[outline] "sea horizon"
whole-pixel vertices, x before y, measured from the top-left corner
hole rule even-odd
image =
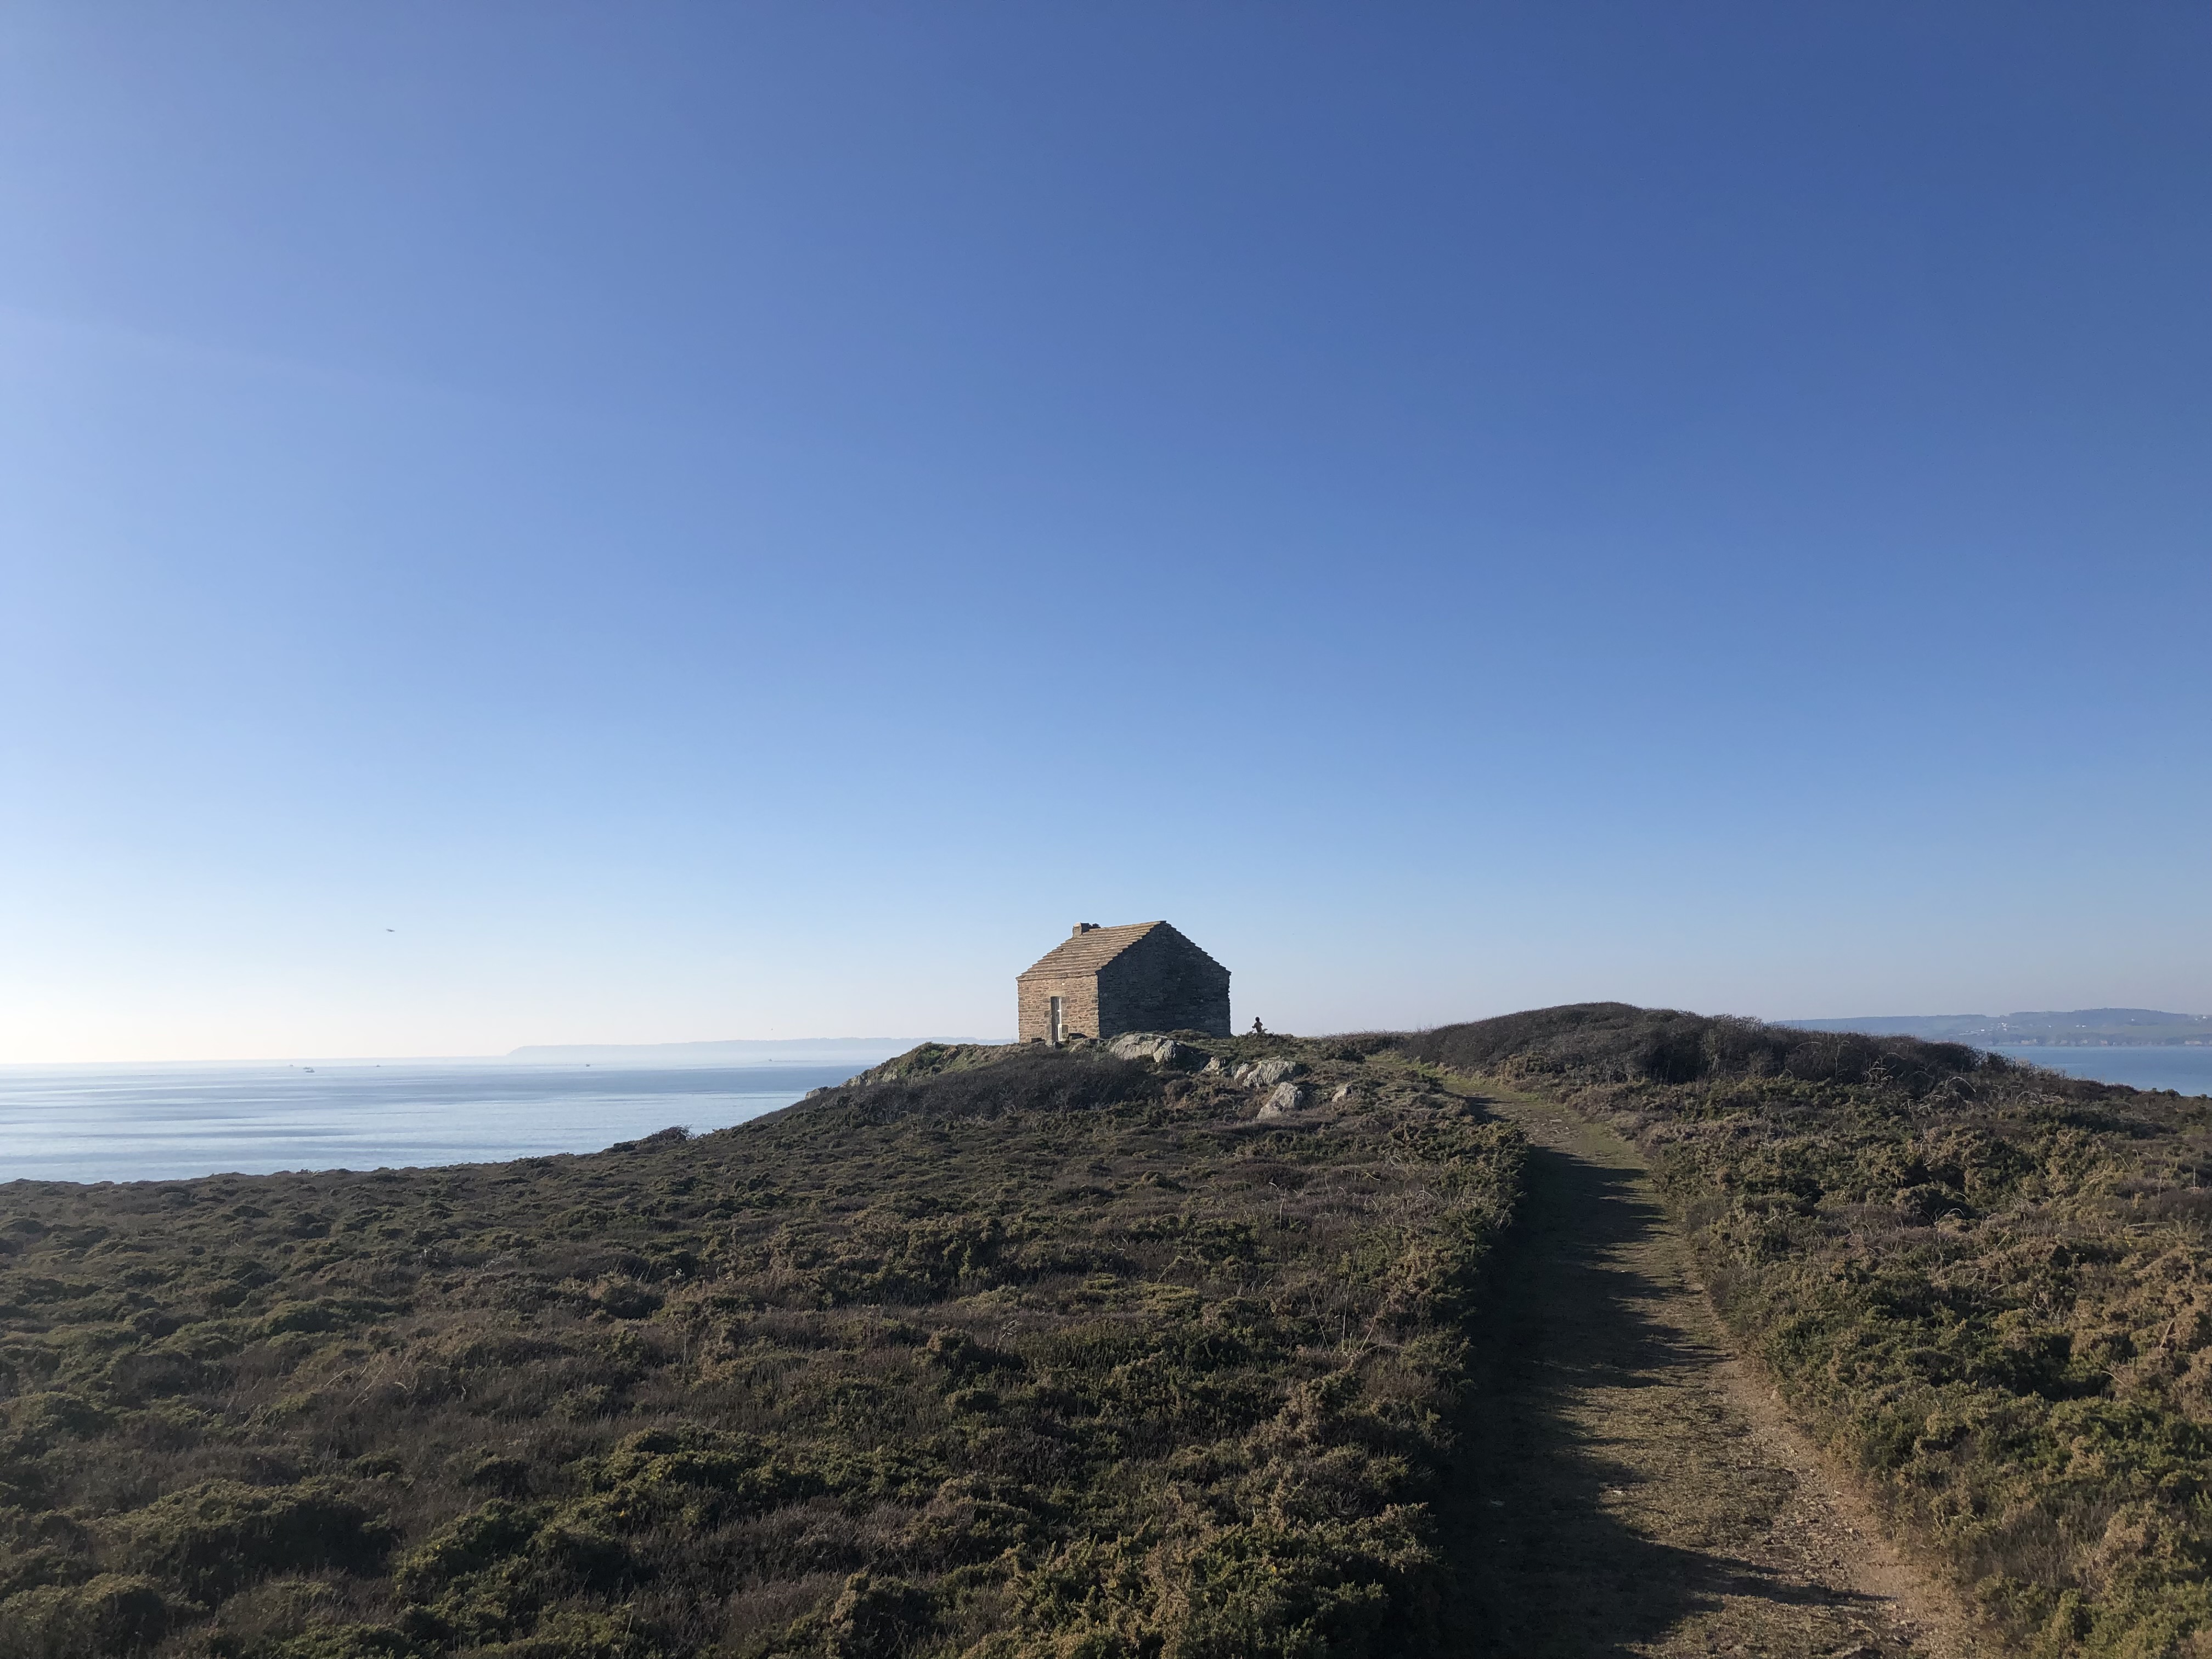
[[[787,1064],[791,1052],[814,1049],[877,1052],[885,1058],[925,1042],[1005,1042],[1009,1038],[937,1038],[911,1036],[771,1039],[726,1039],[629,1044],[604,1043],[523,1044],[502,1053],[445,1054],[333,1054],[308,1053],[188,1058],[0,1060],[0,1076],[19,1072],[70,1070],[130,1071],[134,1070],[245,1069],[254,1067],[441,1066],[456,1066],[568,1065],[580,1058],[588,1066],[618,1060],[649,1066],[663,1055],[676,1064],[695,1064],[694,1054],[715,1054],[725,1066]]]
[[[810,1090],[841,1082],[901,1049],[848,1053],[830,1064],[609,1064],[593,1061],[514,1062],[500,1058],[225,1062],[30,1063],[0,1066],[0,1181],[124,1182],[192,1179],[216,1175],[438,1167],[592,1152],[675,1126],[705,1133],[793,1104]]]

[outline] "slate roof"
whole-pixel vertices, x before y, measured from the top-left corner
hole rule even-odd
[[[1060,978],[1095,975],[1108,963],[1156,929],[1163,929],[1194,951],[1200,949],[1163,921],[1139,924],[1097,927],[1067,939],[1018,977],[1018,981],[1033,977]]]

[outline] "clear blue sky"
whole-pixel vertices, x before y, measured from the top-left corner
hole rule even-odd
[[[1237,1018],[1294,1030],[1421,1024],[1599,996],[1781,1017],[2212,1000],[2212,15],[2196,4],[564,5],[18,4],[0,21],[0,1060],[485,1052],[530,1042],[1012,1031],[1012,975],[1080,921],[1173,920],[1234,969]]]

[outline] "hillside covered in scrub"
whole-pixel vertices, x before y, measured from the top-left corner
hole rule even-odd
[[[2040,1656],[2198,1656],[2212,1652],[2212,1102],[2069,1079],[1954,1044],[1802,1030],[1607,1004],[1553,1009],[1423,1033],[1404,1044],[1411,1056],[1557,1098],[1616,1124],[1642,1146],[1701,1260],[1707,1285],[1743,1346],[1763,1360],[1796,1412],[1857,1470],[1899,1531],[1942,1562],[2024,1650]]]
[[[738,1656],[1339,1656],[1482,1649],[1486,1495],[1455,1449],[1481,1440],[1501,1356],[1485,1320],[1525,1246],[1510,1231],[1530,1152],[1482,1102],[1555,1101],[1640,1146],[1735,1336],[1926,1559],[1940,1562],[2021,1653],[2184,1659],[2212,1650],[2212,1103],[2067,1079],[1959,1046],[1597,1004],[1399,1036],[1001,1048],[925,1045],[775,1116],[699,1138],[672,1131],[596,1155],[451,1169],[0,1188],[0,1646],[7,1659],[738,1659]]]
[[[1385,1043],[1236,1040],[1136,1060],[1105,1052],[927,1048],[775,1116],[696,1139],[675,1130],[596,1155],[451,1169],[0,1188],[0,1651],[13,1659],[349,1659],[470,1654],[533,1659],[679,1659],[687,1655],[1399,1654],[1426,1645],[1447,1582],[1433,1498],[1464,1395],[1482,1272],[1514,1206],[1522,1143]],[[1206,1060],[1305,1073],[1284,1100]]]

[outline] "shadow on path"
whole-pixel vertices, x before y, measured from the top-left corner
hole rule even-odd
[[[1652,1248],[1666,1224],[1638,1170],[1533,1144],[1524,1215],[1502,1255],[1489,1318],[1479,1332],[1492,1346],[1469,1399],[1455,1477],[1437,1505],[1455,1585],[1447,1613],[1455,1652],[1528,1659],[1601,1659],[1668,1645],[1668,1633],[1729,1601],[1837,1607],[1865,1600],[1747,1560],[1727,1546],[1765,1534],[1796,1482],[1790,1470],[1752,1468],[1727,1455],[1729,1413],[1706,1380],[1722,1355],[1682,1321],[1686,1289],[1654,1273]],[[1756,1605],[1741,1611],[1763,1624]]]

